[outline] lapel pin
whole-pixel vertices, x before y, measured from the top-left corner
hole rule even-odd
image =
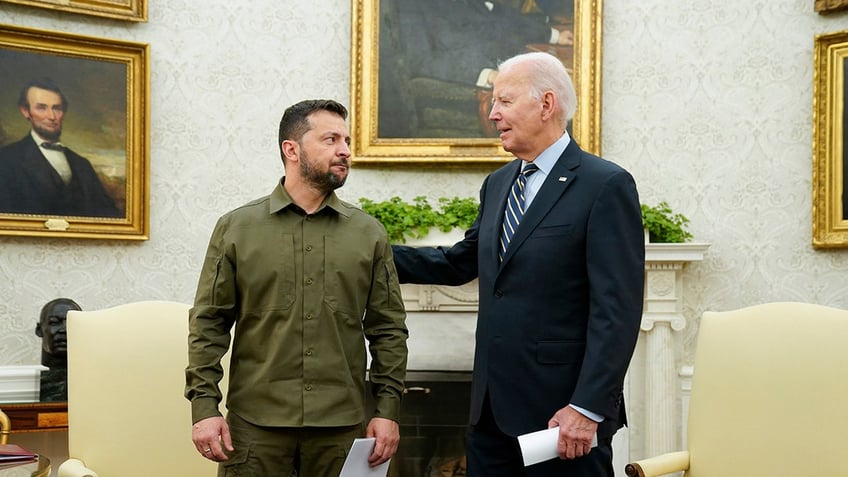
[[[567,181],[567,177],[562,176],[557,179],[561,182],[565,182]]]

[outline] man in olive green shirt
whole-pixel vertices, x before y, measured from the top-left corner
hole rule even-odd
[[[270,195],[245,204],[220,218],[211,237],[190,316],[189,351],[185,393],[192,405],[194,445],[203,456],[219,463],[219,475],[287,475],[295,469],[304,477],[338,476],[354,437],[376,437],[376,444],[369,461],[373,467],[385,462],[396,452],[399,440],[398,418],[407,358],[405,315],[392,253],[385,230],[375,219],[339,199],[333,191],[344,184],[350,165],[350,137],[345,123],[347,109],[333,100],[308,100],[287,108],[280,123],[279,142],[286,174]],[[226,419],[217,411],[222,394],[218,384],[223,374],[221,359],[229,347],[233,327]],[[376,409],[365,430],[366,338],[372,359],[369,376]]]

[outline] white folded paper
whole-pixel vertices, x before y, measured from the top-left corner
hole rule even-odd
[[[518,439],[522,454],[525,467],[531,465],[558,457],[557,450],[559,427],[555,427],[518,436]],[[592,439],[592,448],[597,447],[597,434]]]
[[[372,438],[359,438],[355,439],[343,466],[339,477],[386,477],[389,468],[390,460],[376,467],[369,467],[368,458],[373,451],[376,439]]]

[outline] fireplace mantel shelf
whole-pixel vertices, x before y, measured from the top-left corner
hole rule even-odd
[[[658,262],[684,262],[701,261],[710,245],[709,243],[648,243],[645,245],[646,253],[646,266],[651,263]]]

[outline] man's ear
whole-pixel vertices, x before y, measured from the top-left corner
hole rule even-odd
[[[295,162],[299,160],[299,152],[300,145],[296,141],[288,140],[284,140],[281,144],[281,150],[283,155],[287,160]]]
[[[548,120],[552,118],[556,110],[557,100],[556,95],[551,91],[547,91],[543,94],[541,103],[542,107],[542,116],[543,120]]]
[[[30,119],[29,107],[27,106],[20,106],[19,109],[21,113],[25,118],[25,119],[30,120],[31,118]]]
[[[35,334],[39,337],[43,337],[43,333],[39,321],[39,323],[36,324],[35,330]]]

